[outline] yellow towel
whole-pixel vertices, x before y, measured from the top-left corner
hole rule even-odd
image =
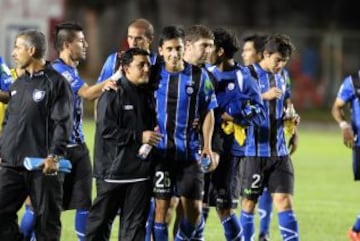
[[[241,147],[244,143],[246,139],[246,135],[245,128],[239,125],[235,124],[231,121],[226,121],[228,122],[223,122],[222,125],[221,124],[223,130],[226,135],[229,135],[233,133],[235,139]]]

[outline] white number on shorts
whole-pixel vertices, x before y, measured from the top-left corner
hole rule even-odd
[[[157,171],[155,174],[156,178],[156,180],[155,184],[156,188],[167,188],[171,186],[171,181],[168,172]]]
[[[261,176],[258,174],[254,174],[253,177],[253,181],[251,185],[251,188],[258,188],[260,187],[259,183],[260,185]]]

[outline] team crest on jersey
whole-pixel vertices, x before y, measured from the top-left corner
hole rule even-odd
[[[186,85],[185,90],[187,94],[188,95],[192,95],[194,93],[194,89],[193,85],[189,84],[191,85],[187,84],[189,85]]]
[[[39,102],[43,100],[45,96],[45,91],[40,90],[36,89],[34,89],[32,96],[34,102]]]
[[[230,84],[229,82],[227,87],[229,91],[230,89],[230,91],[235,89],[235,84],[231,82]]]

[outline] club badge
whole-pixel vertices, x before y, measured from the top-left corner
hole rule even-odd
[[[39,102],[43,100],[45,96],[45,91],[40,90],[36,89],[34,89],[32,96],[34,102]]]
[[[186,85],[185,90],[187,94],[188,95],[192,95],[194,93],[194,89],[193,85],[188,85],[190,84]]]
[[[235,89],[235,84],[231,82],[230,84],[229,82],[227,87],[229,91],[231,91]]]

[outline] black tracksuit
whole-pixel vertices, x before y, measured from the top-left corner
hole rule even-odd
[[[60,240],[61,226],[60,219],[62,195],[62,187],[63,175],[48,176],[39,171],[29,172],[24,169],[23,164],[24,156],[45,158],[48,154],[63,155],[71,133],[72,123],[73,95],[69,83],[48,64],[42,69],[31,76],[27,73],[17,79],[10,88],[11,97],[9,101],[0,144],[0,232],[0,240],[20,240],[16,216],[17,212],[21,207],[27,195],[30,195],[36,218],[35,230],[37,241]]]
[[[145,130],[154,130],[156,122],[155,105],[153,91],[145,87],[136,86],[124,78],[120,82],[120,90],[106,92],[100,97],[97,108],[97,121],[96,126],[95,149],[94,175],[97,180],[97,196],[90,210],[86,233],[86,241],[97,241],[108,240],[109,232],[109,225],[117,214],[120,207],[121,210],[120,219],[119,240],[143,241],[145,236],[145,226],[151,195],[151,184],[152,169],[153,165],[151,160],[142,160],[136,156],[142,143],[142,132]]]

